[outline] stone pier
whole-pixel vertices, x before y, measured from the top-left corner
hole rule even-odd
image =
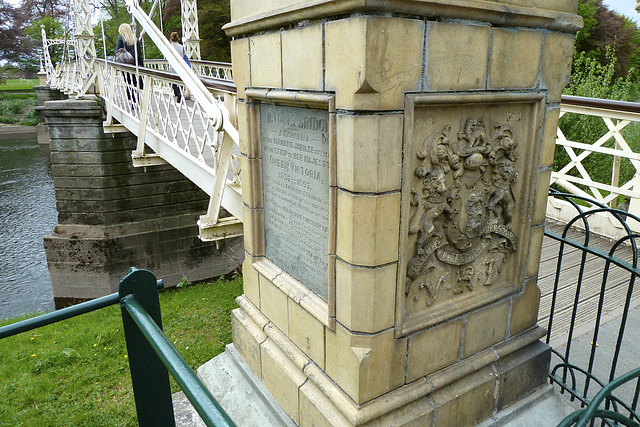
[[[50,140],[47,127],[44,116],[42,115],[42,111],[44,108],[44,103],[53,100],[63,100],[69,98],[63,92],[53,89],[46,85],[46,74],[43,82],[41,77],[41,85],[33,87],[36,93],[38,106],[34,107],[40,116],[40,121],[36,127],[38,142],[41,151],[48,159],[50,154],[49,147]]]
[[[103,112],[96,98],[46,101],[42,110],[50,138],[51,160],[59,223],[44,241],[56,307],[117,292],[119,281],[131,266],[150,270],[168,286],[174,286],[185,276],[190,282],[211,278],[234,271],[243,260],[243,238],[228,239],[219,243],[201,241],[198,236],[197,218],[207,210],[208,196],[170,165],[145,168],[132,167],[131,152],[136,146],[137,138],[129,132],[110,134],[103,131]]]
[[[305,426],[336,425],[473,425],[495,415],[545,384],[551,349],[540,341],[546,332],[536,324],[540,292],[536,283],[561,91],[568,81],[575,33],[581,26],[576,0],[541,1],[505,0],[490,1],[424,0],[388,1],[231,1],[232,22],[225,27],[232,40],[233,75],[238,89],[238,114],[241,139],[245,238],[244,291],[233,314],[234,347],[295,423]]]

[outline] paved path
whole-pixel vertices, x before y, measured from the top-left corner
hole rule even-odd
[[[639,305],[628,312],[627,326],[623,336],[617,367],[613,377],[616,378],[640,366],[640,309]],[[610,381],[610,372],[612,359],[620,326],[620,317],[616,317],[601,326],[598,341],[598,346],[594,361],[592,373],[606,385]],[[587,367],[589,359],[594,332],[590,331],[575,337],[572,341],[570,356],[571,363],[583,367]],[[636,381],[631,381],[618,388],[614,394],[624,402],[632,403],[635,389]],[[588,395],[592,398],[600,389],[595,383],[589,390]],[[584,385],[583,378],[578,376],[576,380],[581,390]],[[562,345],[554,348],[564,354],[566,346]],[[573,408],[578,409],[579,405],[574,401]],[[553,357],[552,362],[557,362],[559,358]]]
[[[552,340],[556,341],[566,336],[570,326],[572,310],[576,296],[576,285],[579,277],[583,251],[565,245],[563,253],[558,293],[551,333]],[[579,307],[576,317],[576,336],[586,329],[591,328],[595,319],[605,266],[605,262],[602,258],[588,254],[584,259],[584,269],[582,283],[578,297]],[[545,236],[543,243],[538,282],[541,292],[541,299],[539,313],[539,324],[547,329],[557,266],[560,242]],[[603,313],[615,317],[621,314],[631,274],[612,264],[607,277],[605,297],[603,301]],[[597,236],[592,236],[589,244],[608,253],[613,242]],[[631,248],[623,247],[615,255],[629,263],[632,259]],[[640,283],[636,283],[633,294],[633,301],[636,305],[640,303]],[[547,230],[557,233],[561,233],[562,228],[554,223],[546,223]],[[571,232],[570,237],[584,242],[584,233]]]

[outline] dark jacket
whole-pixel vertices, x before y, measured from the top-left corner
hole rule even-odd
[[[120,48],[124,48],[136,59],[136,54],[133,45],[129,45],[124,42],[122,36],[118,36],[116,47],[116,52]],[[137,62],[138,66],[144,66],[144,63],[142,51],[141,44],[136,42],[137,52],[138,50],[137,57]]]

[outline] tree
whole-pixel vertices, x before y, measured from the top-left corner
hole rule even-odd
[[[181,4],[180,0],[168,0],[164,6],[162,15],[165,34],[169,34],[174,31],[178,32],[180,33],[182,28],[181,17]]]
[[[26,20],[25,13],[18,7],[14,7],[9,3],[4,0],[0,0],[0,60],[7,61],[13,63],[18,61],[23,54],[24,56],[26,49],[24,35],[22,31],[23,24]]]
[[[47,33],[49,37],[54,37],[53,28],[61,28],[60,22],[66,10],[61,0],[23,0],[19,7],[14,7],[5,0],[0,0],[0,59],[16,65],[25,70],[34,70],[39,68],[40,57],[42,50],[42,40],[40,28],[40,23],[53,32]],[[54,25],[54,21],[59,23]]]
[[[222,61],[230,62],[230,40],[222,29],[223,26],[230,21],[230,7],[229,0],[197,0],[198,15],[201,55],[203,60]],[[182,34],[181,10],[180,0],[168,0],[163,9],[163,19],[165,34],[175,31]]]
[[[600,0],[580,0],[578,12],[583,18],[584,28],[577,33],[575,47],[578,52],[583,52],[589,57],[597,59],[602,66],[607,65],[606,47],[610,46],[614,49],[616,58],[614,78],[626,77],[631,70],[634,81],[638,76],[638,70],[634,66],[640,64],[640,32],[635,23],[628,18],[611,10]]]
[[[199,27],[201,41],[201,50],[202,58],[208,60],[228,62],[231,60],[230,47],[230,39],[221,28],[231,20],[229,0],[200,0],[198,3]]]
[[[615,79],[616,57],[612,47],[606,46],[605,51],[606,65],[601,65],[597,58],[591,57],[584,52],[575,52],[574,57],[573,70],[569,84],[563,93],[567,95],[605,99],[611,99],[629,101],[637,97],[630,76]],[[559,126],[566,138],[571,141],[577,141],[591,145],[609,130],[600,117],[570,113],[566,113],[560,118]],[[600,182],[606,182],[606,178],[611,177],[613,162],[613,156],[597,153],[592,153],[581,162],[594,179]],[[556,145],[553,166],[554,171],[558,171],[570,162],[570,158],[564,148]],[[620,182],[624,183],[632,178],[635,170],[628,159],[623,159],[621,165]],[[615,140],[612,138],[603,145],[606,149],[615,147]],[[579,176],[575,168],[569,172],[575,176]]]
[[[99,13],[101,17],[101,21],[93,27],[96,49],[96,54],[98,58],[108,57],[114,55],[117,39],[119,34],[118,29],[119,25],[123,23],[130,23],[130,16],[127,10],[124,0],[103,0]],[[102,36],[103,30],[104,26],[104,41]],[[106,53],[103,51],[106,45]]]
[[[198,9],[201,55],[204,60],[230,61],[230,40],[221,28],[230,21],[230,9],[229,0],[198,0]],[[118,26],[124,22],[130,22],[130,18],[123,0],[104,0],[102,12],[105,17],[103,21],[105,36],[105,43],[108,57],[113,54],[118,34]],[[181,9],[180,0],[161,0],[159,11],[155,12],[152,18],[158,27],[162,29],[167,39],[171,32],[175,31],[182,35]],[[145,58],[162,58],[161,53],[146,35],[144,39],[145,53]],[[96,48],[98,57],[103,57],[102,30],[99,23],[94,29],[94,34],[96,38]],[[140,4],[145,11],[149,14],[153,2],[149,0],[142,0]]]
[[[127,10],[124,0],[104,0],[100,12],[102,15],[102,22],[97,24],[93,29],[95,38],[97,57],[101,58],[105,56],[105,46],[106,48],[106,57],[114,55],[117,39],[119,34],[118,29],[121,23],[131,23],[131,18]],[[159,50],[154,44],[148,36],[144,36],[145,58],[149,59],[162,57]],[[158,27],[165,29],[165,35],[168,35],[165,21],[157,9],[153,14],[152,19]],[[149,14],[153,3],[153,2],[145,0],[140,2],[141,7]],[[164,1],[160,1],[160,9],[164,12],[165,6]],[[178,1],[178,9],[177,20],[180,21],[180,17],[179,0]],[[136,31],[139,35],[142,29],[137,25]],[[102,39],[102,26],[104,26],[104,43]]]
[[[40,19],[47,16],[57,19],[64,18],[67,11],[69,2],[60,0],[22,0],[20,7],[31,20]]]
[[[35,68],[39,66],[39,54],[42,47],[42,27],[44,27],[47,38],[51,39],[62,38],[64,35],[64,30],[62,24],[57,20],[50,16],[45,16],[30,23],[24,28],[24,33],[27,39],[38,47],[34,49],[38,55],[25,57],[22,63],[29,68]],[[55,64],[61,61],[63,48],[61,45],[53,45],[49,47],[49,54],[53,63]]]

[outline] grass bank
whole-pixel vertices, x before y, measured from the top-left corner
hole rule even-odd
[[[32,91],[33,87],[39,84],[39,79],[6,79],[4,84],[0,84],[0,91]]]
[[[0,426],[137,426],[137,421],[119,305],[100,310],[8,338],[0,340]],[[235,298],[242,293],[242,281],[239,276],[229,280],[219,280],[161,292],[160,299],[163,323],[165,333],[190,366],[195,369],[224,350],[224,346],[231,342],[230,312],[235,306]],[[172,391],[178,391],[179,387],[172,378]],[[18,320],[0,322],[1,326]]]
[[[39,118],[34,109],[37,104],[37,100],[33,87],[38,84],[38,80],[12,79],[7,79],[4,84],[0,84],[0,123],[3,124],[33,126],[39,123]]]

